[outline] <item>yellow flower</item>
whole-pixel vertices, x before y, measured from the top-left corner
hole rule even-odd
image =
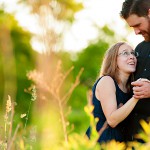
[[[114,150],[124,150],[125,148],[125,143],[121,142],[123,143],[117,142],[114,140],[112,140],[106,144],[105,147],[106,150],[111,150],[109,149]]]

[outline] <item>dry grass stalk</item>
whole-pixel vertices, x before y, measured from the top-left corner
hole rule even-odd
[[[13,137],[10,139],[7,150],[11,150],[11,148],[13,144],[13,143],[15,140],[18,130],[20,126],[20,124],[18,124],[15,130]]]
[[[53,76],[49,78],[52,80],[49,82],[46,81],[44,77],[44,74],[40,73],[36,71],[35,70],[28,73],[27,75],[30,80],[34,81],[38,88],[43,89],[50,93],[54,100],[57,101],[58,106],[61,120],[64,136],[65,142],[68,142],[68,138],[67,127],[68,123],[65,118],[65,114],[64,111],[65,105],[70,97],[73,91],[80,82],[79,79],[83,71],[83,67],[80,71],[76,77],[76,79],[74,83],[72,85],[67,92],[64,93],[64,95],[61,95],[61,89],[63,88],[62,86],[65,82],[65,81],[73,69],[75,67],[72,67],[65,73],[62,72],[62,65],[61,61],[58,61],[56,68],[53,72]]]
[[[68,92],[63,96],[62,100],[63,104],[65,102],[66,104],[71,95],[73,91],[80,82],[80,80],[79,79],[84,69],[82,67],[78,74],[74,83]]]
[[[10,150],[12,147],[14,141],[16,137],[16,135],[20,126],[19,123],[16,129],[15,130],[14,135],[12,135],[13,117],[14,119],[14,102],[13,104],[11,98],[8,94],[8,99],[6,103],[6,110],[4,118],[4,133],[5,135],[4,140],[1,141],[0,148],[3,147],[5,149]]]
[[[12,104],[10,96],[8,94],[8,99],[6,103],[6,108],[5,117],[4,115],[5,125],[4,123],[5,129],[4,128],[5,132],[5,141],[8,141],[9,137],[10,139],[12,128],[12,121],[11,123],[14,112],[13,110],[15,110],[12,108]],[[12,116],[11,119],[11,121],[9,121],[10,117],[10,114]],[[9,128],[9,132],[8,130]]]

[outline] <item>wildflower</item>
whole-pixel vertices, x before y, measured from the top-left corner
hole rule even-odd
[[[25,114],[21,114],[21,116],[19,117],[23,118],[27,115]]]
[[[12,108],[11,107],[11,99],[9,95],[8,94],[8,99],[6,105],[6,112],[9,113],[10,112]]]
[[[37,97],[35,85],[34,87],[33,85],[32,94],[31,100],[34,101],[35,101]]]
[[[125,143],[121,142],[122,143],[118,142],[115,142],[117,141],[113,140],[111,141],[106,144],[102,145],[103,146],[106,147],[104,149],[108,150],[106,149],[110,150],[109,149],[113,150],[117,150],[115,149],[120,150],[124,150],[125,148]],[[104,146],[104,145],[105,145],[106,146]]]
[[[94,108],[94,106],[92,105],[88,106],[86,106],[85,105],[84,110],[89,116],[91,114]]]

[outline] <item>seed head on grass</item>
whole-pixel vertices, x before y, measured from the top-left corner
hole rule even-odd
[[[10,112],[12,108],[11,98],[8,94],[8,99],[6,105],[6,113],[9,113]]]

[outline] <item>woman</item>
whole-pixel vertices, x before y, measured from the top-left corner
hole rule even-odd
[[[119,42],[112,46],[106,53],[103,61],[101,70],[100,77],[96,82],[93,87],[92,92],[93,90],[92,102],[94,106],[94,108],[93,113],[95,118],[99,118],[99,120],[96,126],[96,130],[100,133],[107,121],[107,126],[101,134],[98,140],[98,142],[105,142],[109,141],[113,139],[120,142],[125,141],[125,133],[126,133],[125,129],[127,121],[126,119],[127,117],[131,112],[137,103],[139,101],[133,97],[131,97],[131,84],[130,84],[133,79],[132,73],[135,72],[137,61],[135,53],[131,46],[124,42]],[[90,139],[90,128],[89,128],[86,133]]]

